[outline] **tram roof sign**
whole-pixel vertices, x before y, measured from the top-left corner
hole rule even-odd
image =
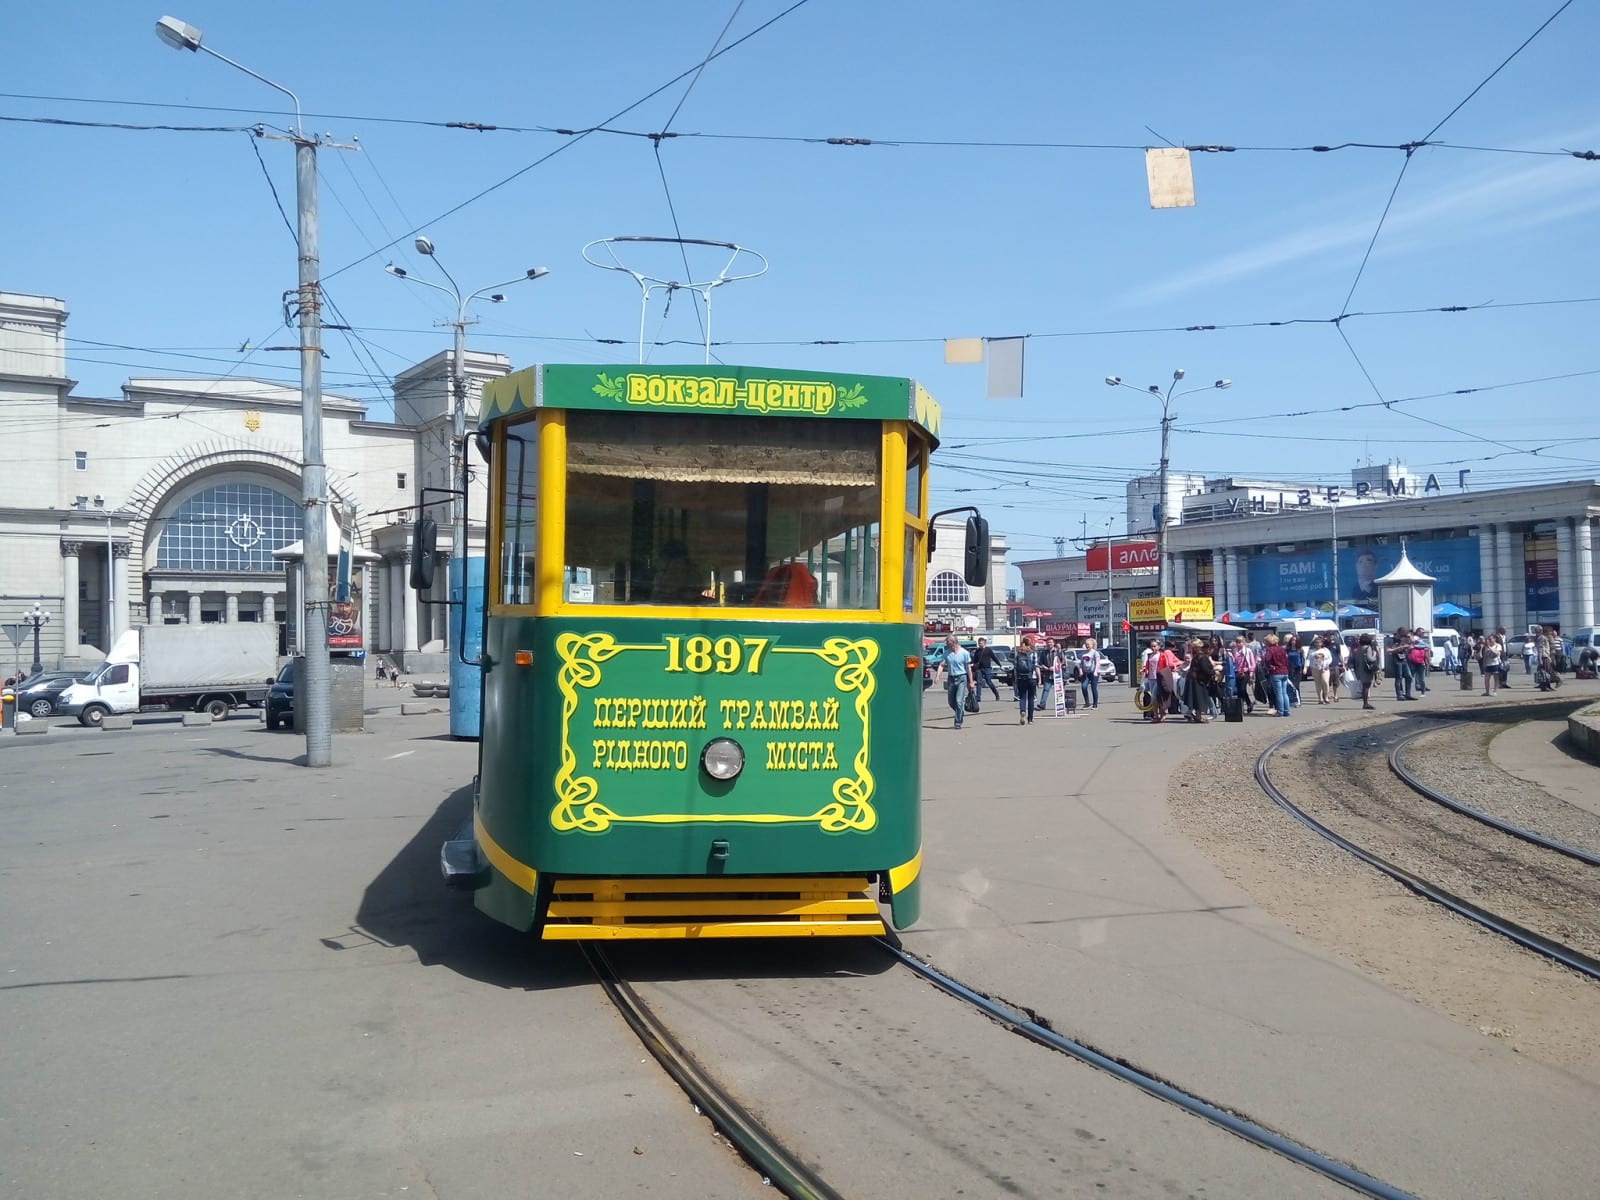
[[[541,407],[618,411],[667,411],[789,417],[819,417],[911,421],[937,439],[941,422],[941,407],[922,386],[907,378],[717,365],[654,366],[546,364],[528,368],[489,382],[484,388],[480,425]]]

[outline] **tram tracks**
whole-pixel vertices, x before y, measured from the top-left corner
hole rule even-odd
[[[943,994],[1026,1041],[1068,1057],[1240,1139],[1359,1194],[1381,1200],[1410,1200],[1411,1194],[1317,1150],[1246,1115],[1202,1097],[1114,1055],[1055,1031],[1047,1020],[1030,1011],[993,998],[943,972],[908,952],[892,937],[871,940],[880,951]],[[630,984],[623,980],[601,947],[586,943],[581,949],[606,994],[646,1048],[715,1127],[768,1184],[796,1200],[832,1200],[843,1194],[811,1163],[705,1067]]]
[[[1461,803],[1422,782],[1404,766],[1404,751],[1421,733],[1401,737],[1381,755],[1374,755],[1374,741],[1383,731],[1364,727],[1324,733],[1293,733],[1269,744],[1255,762],[1255,778],[1266,794],[1297,822],[1413,891],[1490,930],[1594,980],[1600,981],[1600,958],[1593,952],[1600,941],[1600,878],[1594,856]],[[1317,799],[1292,800],[1270,768],[1293,745],[1310,739],[1310,748],[1299,761],[1304,776],[1316,780]],[[1401,794],[1381,782],[1392,775],[1409,789]]]

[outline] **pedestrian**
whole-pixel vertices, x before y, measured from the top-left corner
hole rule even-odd
[[[1168,714],[1178,702],[1178,678],[1179,658],[1170,645],[1164,644],[1155,660],[1159,690],[1155,721],[1163,721]]]
[[[971,653],[961,646],[955,635],[947,636],[945,658],[947,699],[954,714],[954,729],[963,729],[967,698],[974,681],[973,659]]]
[[[1039,689],[1038,710],[1046,710],[1051,701],[1055,667],[1057,660],[1057,652],[1051,639],[1047,636],[1042,638],[1037,647],[1037,654],[1039,662]]]
[[[997,660],[994,651],[983,637],[978,637],[976,649],[972,652],[975,677],[974,693],[980,702],[984,685],[988,686],[997,701],[1000,697],[993,675]]]
[[[1412,647],[1412,637],[1409,631],[1403,626],[1396,629],[1391,644],[1391,659],[1396,701],[1408,701],[1416,699],[1413,693],[1414,677],[1409,659],[1410,651]]]
[[[1289,690],[1292,707],[1299,707],[1301,703],[1300,684],[1306,676],[1306,658],[1301,639],[1298,634],[1289,634],[1284,646],[1289,665]]]
[[[1038,680],[1038,657],[1031,637],[1024,635],[1021,639],[1013,661],[1015,686],[1019,715],[1019,724],[1032,723],[1035,710],[1034,702]]]
[[[1460,660],[1457,653],[1457,639],[1452,636],[1445,639],[1442,665],[1442,669],[1447,676],[1454,677],[1458,674],[1460,666]]]
[[[1481,694],[1486,697],[1497,691],[1502,681],[1501,673],[1503,666],[1502,648],[1498,641],[1498,635],[1485,635],[1480,652],[1480,666],[1484,676],[1485,691]]]
[[[1097,642],[1092,638],[1087,640],[1077,660],[1080,677],[1081,696],[1085,707],[1098,709],[1099,673],[1103,657],[1097,649]]]
[[[1265,654],[1263,660],[1272,684],[1276,716],[1289,717],[1289,674],[1290,670],[1288,656],[1277,634],[1273,633],[1267,636]]]
[[[1506,689],[1510,687],[1509,680],[1509,667],[1510,659],[1508,631],[1506,626],[1498,626],[1493,637],[1499,646],[1498,663],[1499,689]]]
[[[397,667],[391,663],[388,672],[388,677],[392,687],[398,689],[400,685],[399,681],[400,673]]]
[[[1332,657],[1325,638],[1317,637],[1314,641],[1311,653],[1311,668],[1313,675],[1318,703],[1325,705],[1330,703],[1329,692],[1329,679]]]
[[[1431,634],[1426,629],[1419,627],[1413,630],[1413,641],[1409,656],[1417,692],[1423,696],[1429,691],[1428,678],[1431,667]]]
[[[1188,687],[1189,691],[1187,719],[1194,723],[1206,723],[1210,718],[1205,714],[1209,711],[1216,674],[1215,664],[1204,644],[1197,640],[1190,645],[1190,669],[1188,675]]]
[[[1160,710],[1161,694],[1161,684],[1159,672],[1159,662],[1161,654],[1161,641],[1152,638],[1141,656],[1141,683],[1146,699],[1145,719],[1157,722],[1161,721],[1163,716]]]
[[[380,682],[387,680],[387,667],[385,662],[382,658],[378,658],[376,665],[376,680]]]
[[[1381,664],[1381,656],[1373,633],[1365,633],[1361,635],[1353,656],[1352,669],[1357,681],[1364,710],[1373,710],[1375,706],[1370,703],[1371,690]]]
[[[1525,675],[1532,675],[1538,663],[1540,652],[1538,639],[1533,636],[1529,636],[1524,639],[1524,651]]]
[[[1338,635],[1328,635],[1324,638],[1325,647],[1329,652],[1329,703],[1337,702],[1345,668],[1344,661],[1344,648],[1342,640]]]
[[[1233,652],[1230,656],[1233,668],[1235,694],[1242,702],[1248,715],[1253,715],[1255,704],[1253,694],[1255,665],[1253,657],[1247,648],[1249,643],[1241,636],[1235,639]]]

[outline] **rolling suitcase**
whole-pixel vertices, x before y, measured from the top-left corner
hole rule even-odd
[[[1244,703],[1241,697],[1235,695],[1223,699],[1224,717],[1226,723],[1242,723],[1244,719]]]

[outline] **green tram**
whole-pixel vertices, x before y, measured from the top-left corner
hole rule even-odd
[[[516,372],[486,386],[476,443],[490,463],[479,768],[471,826],[443,848],[445,874],[495,920],[546,939],[865,935],[883,933],[882,900],[899,928],[917,919],[921,857],[919,802],[924,574],[933,543],[927,467],[939,433],[939,405],[911,379],[744,367],[543,365]],[[967,511],[967,581],[983,585],[989,565],[989,530],[975,509]]]

